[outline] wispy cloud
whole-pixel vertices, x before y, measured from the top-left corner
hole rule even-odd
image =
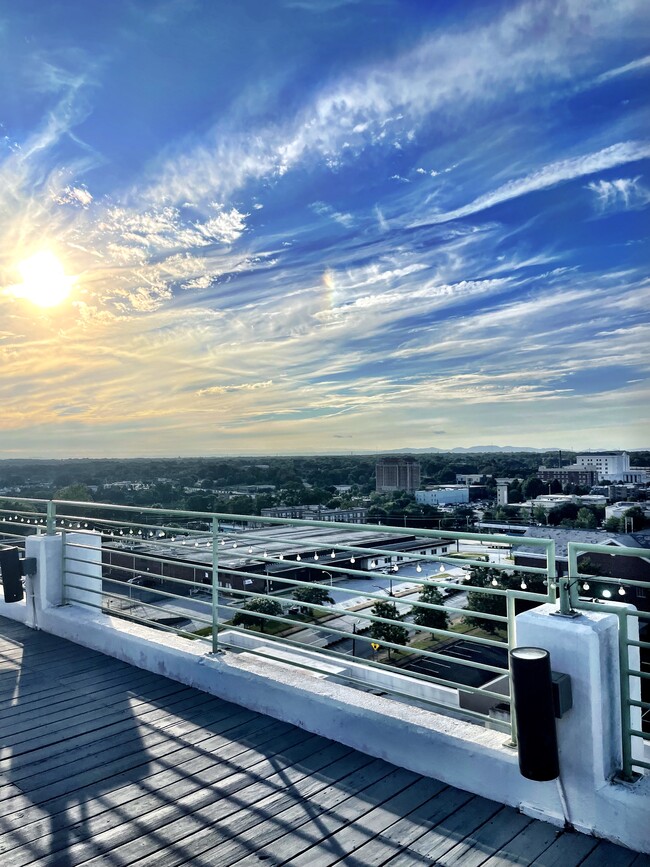
[[[607,71],[596,78],[595,83],[600,84],[625,75],[643,70],[650,66],[650,55],[646,55],[631,62]]]
[[[597,206],[600,211],[623,210],[643,207],[650,202],[650,190],[642,185],[640,176],[633,178],[621,178],[609,181],[602,179],[588,183],[587,188],[593,192],[597,199]]]
[[[548,164],[525,176],[511,181],[459,208],[449,211],[431,215],[428,219],[412,224],[413,226],[441,223],[473,215],[505,202],[564,183],[622,165],[650,158],[650,143],[642,142],[621,142],[593,153],[561,160]]]

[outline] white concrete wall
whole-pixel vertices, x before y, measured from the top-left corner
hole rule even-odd
[[[557,724],[561,779],[565,788],[570,822],[580,831],[597,835],[645,852],[650,852],[650,775],[633,784],[615,781],[614,775],[621,766],[620,676],[618,638],[618,618],[613,614],[588,611],[575,618],[557,616],[554,606],[544,605],[517,617],[517,646],[543,647],[549,651],[553,670],[571,675],[573,707]],[[538,815],[534,802],[523,802],[521,808],[532,815]]]

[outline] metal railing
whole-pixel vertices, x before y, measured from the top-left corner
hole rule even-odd
[[[60,533],[64,538],[64,599],[209,644],[211,652],[245,650],[265,658],[280,654],[284,662],[321,673],[336,668],[337,676],[360,687],[431,705],[512,734],[507,710],[497,719],[488,710],[495,702],[509,707],[508,650],[516,644],[515,617],[517,606],[555,600],[555,563],[553,542],[539,539],[528,540],[546,556],[545,567],[517,567],[518,589],[500,584],[470,587],[474,598],[502,599],[500,610],[472,610],[472,627],[463,621],[470,612],[452,594],[464,592],[469,570],[488,565],[504,577],[515,570],[512,562],[504,558],[504,547],[521,541],[520,537],[458,532],[179,511],[93,503],[21,499],[19,509],[0,510],[0,533],[13,537],[35,532]],[[97,565],[88,566],[100,539],[102,582],[88,582]],[[448,598],[420,596],[435,589]],[[476,551],[458,551],[461,540]],[[337,598],[334,606],[326,598],[332,593]]]
[[[579,557],[583,555],[598,555],[601,559],[617,556],[650,560],[649,549],[580,543],[568,542],[568,575],[559,579],[561,613],[568,614],[573,610],[592,610],[615,614],[618,618],[622,744],[622,768],[620,776],[627,780],[635,779],[635,769],[650,771],[650,761],[645,756],[644,744],[650,744],[650,640],[640,640],[640,626],[650,624],[650,611],[640,609],[635,604],[646,600],[646,592],[650,597],[650,582],[626,577],[615,579],[608,575],[580,572]]]

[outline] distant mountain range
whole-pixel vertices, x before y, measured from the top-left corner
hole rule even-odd
[[[508,446],[487,445],[485,446],[457,447],[450,449],[443,449],[434,447],[416,448],[408,448],[388,450],[385,454],[402,453],[455,453],[459,454],[466,453],[515,453],[520,452],[533,453],[544,453],[548,452],[559,451],[559,449],[551,447],[547,448],[539,448]]]

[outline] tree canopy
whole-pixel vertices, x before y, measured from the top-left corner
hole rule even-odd
[[[373,622],[370,632],[372,638],[379,640],[401,645],[406,645],[408,641],[408,630],[399,622],[401,619],[395,603],[384,601],[376,601],[372,609],[372,614],[377,617],[381,617],[394,622],[389,623],[377,622]],[[390,648],[388,648],[388,655],[390,659]]]
[[[324,587],[319,588],[311,587],[299,587],[293,593],[293,599],[298,602],[320,605],[327,603],[333,603],[334,601],[330,595],[328,589]],[[313,614],[313,610],[307,605],[301,605],[300,610],[302,614],[309,615]]]
[[[233,625],[242,625],[248,627],[259,628],[263,633],[265,630],[265,616],[269,615],[274,616],[280,616],[282,613],[282,607],[276,600],[265,598],[253,598],[244,603],[242,607],[243,610],[236,613],[232,621]]]
[[[417,625],[437,629],[447,629],[449,622],[449,616],[447,612],[434,609],[422,608],[414,606],[411,612],[413,618],[413,622]],[[424,585],[421,590],[418,597],[418,602],[433,605],[442,605],[444,601],[442,593],[438,588],[430,585]]]

